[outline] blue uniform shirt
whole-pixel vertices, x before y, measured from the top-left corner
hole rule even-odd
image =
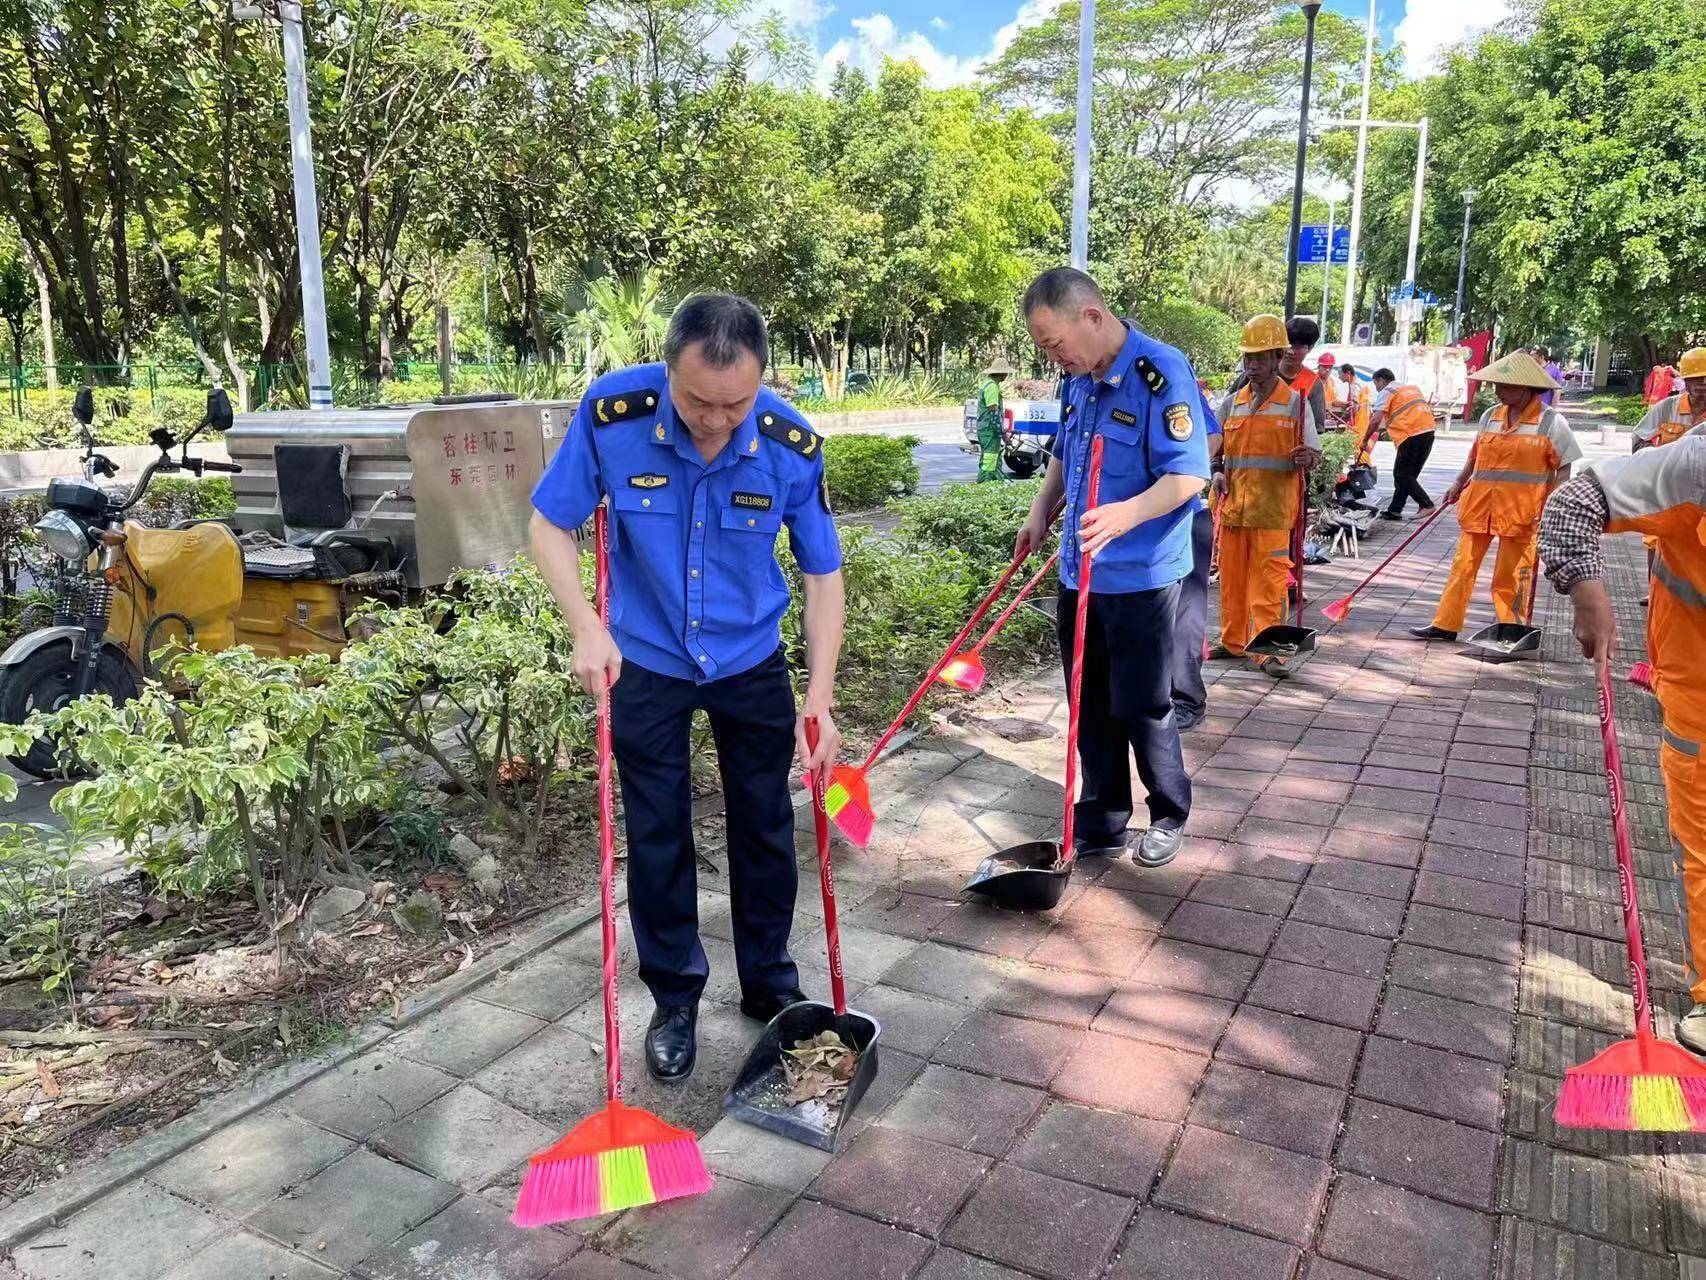
[[[1209,437],[1222,434],[1217,409],[1198,384],[1198,394],[1201,408]],[[1199,495],[1191,500],[1189,507],[1193,515],[1201,511],[1210,509],[1209,499]]]
[[[1100,379],[1088,374],[1067,378],[1062,395],[1062,461],[1067,494],[1060,565],[1062,587],[1076,590],[1080,560],[1078,529],[1086,505],[1090,440],[1096,434],[1105,438],[1099,502],[1105,505],[1138,496],[1167,473],[1209,478],[1207,427],[1210,420],[1188,361],[1180,351],[1149,337],[1128,323],[1125,344]],[[1104,547],[1095,562],[1091,589],[1097,593],[1123,593],[1160,588],[1185,578],[1192,566],[1190,530],[1193,506],[1187,502],[1167,515],[1142,523]]]
[[[706,463],[670,403],[665,365],[647,364],[614,371],[595,380],[583,398],[563,444],[533,492],[533,506],[561,529],[578,530],[606,495],[610,497],[611,633],[625,659],[655,673],[702,683],[748,670],[775,652],[790,594],[774,551],[778,533],[786,525],[794,555],[803,573],[826,574],[841,568],[841,553],[824,483],[822,442],[787,404],[766,388],[716,459]]]

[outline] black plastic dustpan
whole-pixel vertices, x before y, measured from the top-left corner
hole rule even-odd
[[[1466,643],[1483,655],[1501,660],[1517,658],[1539,651],[1543,632],[1532,625],[1534,598],[1529,569],[1522,570],[1519,592],[1527,590],[1527,602],[1523,622],[1500,622],[1481,629],[1466,639]]]
[[[833,1005],[807,1000],[787,1006],[772,1019],[750,1052],[724,1102],[725,1113],[776,1134],[827,1151],[835,1151],[844,1125],[866,1092],[878,1071],[877,1043],[882,1029],[875,1018],[847,1008],[829,843],[829,825],[824,799],[823,772],[815,770],[809,780],[812,796]],[[832,1106],[819,1101],[790,1105],[784,1075],[784,1051],[804,1040],[812,1039],[826,1031],[834,1031],[859,1057],[842,1099]],[[815,751],[818,739],[817,719],[808,717],[805,727],[808,746]]]
[[[990,855],[982,861],[962,890],[980,896],[996,907],[1020,910],[1050,910],[1060,902],[1070,877],[1072,859],[1063,857],[1063,845],[1054,841],[1033,841]]]
[[[1073,859],[1073,833],[1079,715],[1082,693],[1082,670],[1091,594],[1092,558],[1081,556],[1075,619],[1072,668],[1069,686],[1068,727],[1066,740],[1065,793],[1062,841],[1030,841],[985,857],[962,889],[1000,908],[1023,910],[1049,910],[1060,902],[1070,877]],[[1092,438],[1086,510],[1094,509],[1098,502],[1103,448],[1102,436]]]

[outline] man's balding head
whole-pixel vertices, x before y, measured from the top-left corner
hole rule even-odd
[[[1125,327],[1109,307],[1097,282],[1083,271],[1068,266],[1047,270],[1034,279],[1021,300],[1023,316],[1035,344],[1066,374],[1073,375],[1102,370],[1118,352],[1125,339]]]

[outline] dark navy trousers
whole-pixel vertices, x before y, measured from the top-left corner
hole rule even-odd
[[[1075,841],[1090,846],[1116,844],[1122,839],[1133,810],[1128,753],[1135,758],[1139,778],[1146,791],[1151,826],[1182,829],[1191,807],[1191,782],[1185,770],[1172,702],[1173,642],[1179,583],[1162,588],[1128,593],[1092,593],[1086,636],[1078,747],[1083,782],[1075,811]],[[1070,683],[1077,593],[1063,589],[1060,596],[1059,633],[1064,668]]]
[[[784,655],[780,650],[751,670],[703,684],[658,674],[626,661],[612,693],[612,735],[623,798],[628,846],[628,903],[642,978],[660,1007],[677,1007],[697,1002],[706,984],[709,964],[698,934],[696,860],[691,821],[690,729],[694,711],[707,711],[720,766],[726,803],[729,883],[738,974],[744,994],[758,995],[798,988],[799,974],[787,950],[798,886],[790,773],[795,755],[795,706]]]
[[[1213,551],[1213,514],[1206,506],[1192,517],[1193,569],[1179,585],[1174,631],[1172,703],[1180,717],[1198,717],[1205,712],[1207,694],[1202,675],[1203,649],[1207,621],[1209,578]]]

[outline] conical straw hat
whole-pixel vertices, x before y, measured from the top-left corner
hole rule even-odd
[[[1513,385],[1542,390],[1557,390],[1562,386],[1547,374],[1543,366],[1527,351],[1516,350],[1487,366],[1470,374],[1472,380],[1485,383]]]

